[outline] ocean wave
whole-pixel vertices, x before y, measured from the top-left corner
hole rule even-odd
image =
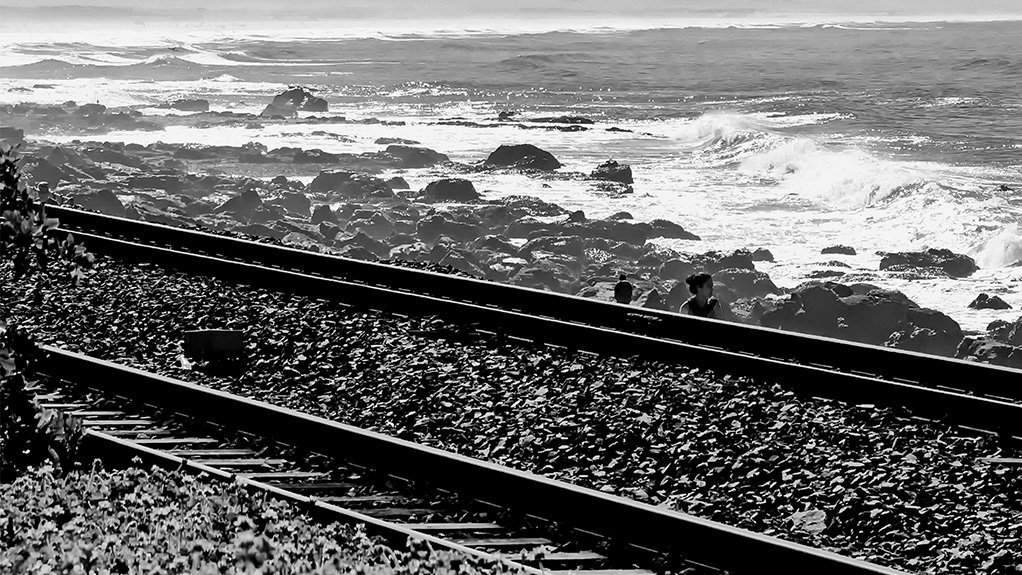
[[[977,247],[972,253],[978,264],[983,268],[994,268],[1008,266],[1022,260],[1022,227],[1018,224],[1011,224],[1004,227],[997,233]]]

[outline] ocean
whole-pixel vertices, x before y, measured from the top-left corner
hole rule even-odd
[[[983,330],[992,319],[1015,319],[1019,316],[1022,246],[1022,21],[898,22],[844,21],[814,22],[674,22],[548,29],[536,24],[479,27],[338,25],[178,26],[65,27],[50,33],[5,28],[0,37],[0,103],[77,101],[136,107],[146,114],[167,114],[157,106],[178,98],[205,98],[214,109],[258,113],[272,97],[290,85],[307,85],[329,101],[332,114],[352,119],[375,117],[407,124],[268,125],[262,129],[173,127],[159,132],[115,132],[87,139],[145,143],[158,141],[240,145],[250,141],[342,152],[374,151],[379,137],[412,138],[463,163],[481,160],[501,143],[532,143],[555,154],[568,171],[587,172],[610,157],[633,166],[634,194],[612,195],[594,190],[589,182],[490,174],[470,176],[486,197],[529,193],[598,218],[626,210],[639,219],[666,218],[699,235],[702,241],[659,240],[684,251],[766,247],[777,261],[757,264],[780,286],[795,286],[823,269],[847,273],[837,281],[864,281],[901,290],[921,305],[942,310],[970,330]],[[877,271],[881,251],[917,250],[932,247],[973,255],[982,269],[969,279],[915,279]],[[456,122],[492,122],[501,111],[517,111],[521,117],[568,115],[592,118],[587,131],[525,130],[511,126],[471,127]],[[977,312],[966,307],[981,291],[1002,296],[1015,310]],[[823,256],[820,249],[839,243],[856,248],[857,256]],[[438,177],[435,170],[402,173],[417,188]],[[56,142],[85,137],[81,134],[55,132],[31,136]]]

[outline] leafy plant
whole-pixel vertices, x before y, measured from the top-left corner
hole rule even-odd
[[[95,258],[81,245],[76,245],[74,237],[70,233],[62,242],[52,233],[59,227],[59,219],[46,217],[45,203],[36,201],[29,192],[27,185],[22,181],[18,163],[17,148],[0,143],[0,262],[12,260],[15,279],[38,271],[45,273],[52,253],[70,264],[70,278],[77,284],[84,276],[84,270],[92,266]]]
[[[77,471],[58,478],[48,467],[24,475],[13,484],[0,487],[0,546],[7,551],[0,555],[0,573],[146,573],[189,574],[194,573],[283,575],[314,574],[431,575],[437,574],[486,575],[508,572],[504,564],[483,562],[454,553],[433,550],[428,544],[410,542],[407,550],[392,549],[367,536],[360,526],[321,524],[289,504],[231,485],[210,482],[185,474],[158,469],[149,472],[137,469],[108,472],[95,465],[90,471]]]
[[[29,379],[34,364],[41,356],[38,346],[24,330],[7,326],[0,322],[0,482],[11,481],[30,467],[48,463],[59,472],[72,466],[76,459],[78,446],[82,433],[82,427],[79,419],[55,410],[43,408],[35,396],[36,382]]]

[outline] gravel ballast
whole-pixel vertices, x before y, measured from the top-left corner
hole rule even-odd
[[[0,318],[31,328],[43,342],[506,465],[913,572],[938,573],[1014,573],[1022,529],[1022,506],[1016,496],[1022,484],[1019,467],[1000,467],[977,461],[983,457],[1014,457],[994,440],[911,420],[899,411],[798,397],[777,384],[725,377],[676,365],[601,357],[474,336],[431,317],[403,319],[364,313],[333,303],[232,285],[217,280],[167,272],[153,265],[124,264],[102,258],[80,288],[55,280],[40,309],[31,307],[31,281],[14,281],[8,264],[0,264],[0,302],[20,302],[0,311]],[[248,364],[240,375],[207,373],[183,368],[178,344],[185,329],[234,328],[246,331]]]

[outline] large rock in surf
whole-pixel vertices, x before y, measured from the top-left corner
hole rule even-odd
[[[266,117],[282,116],[287,117],[295,117],[299,111],[328,112],[328,104],[326,100],[315,96],[309,91],[304,88],[299,87],[290,89],[276,96],[272,102],[262,111],[261,116]]]
[[[471,202],[479,199],[480,196],[471,181],[465,179],[453,178],[434,181],[428,184],[422,193],[428,201],[436,201]]]
[[[527,169],[545,171],[552,171],[560,168],[561,164],[552,154],[531,144],[520,144],[518,145],[502,145],[488,156],[484,163],[484,166],[493,167]]]
[[[386,198],[394,196],[393,192],[387,184],[378,178],[346,171],[322,171],[309,185],[309,189],[314,192],[323,193],[331,193],[337,196],[348,198],[370,197],[377,198]]]
[[[1006,302],[998,296],[990,296],[985,293],[981,293],[974,301],[969,304],[969,308],[978,310],[987,309],[1000,310],[1011,309],[1011,305]]]
[[[821,254],[826,255],[846,255],[853,256],[857,254],[856,250],[852,247],[841,245],[836,245],[825,248],[821,250]]]
[[[930,272],[939,271],[949,276],[958,278],[971,276],[979,268],[973,258],[966,255],[956,254],[946,249],[929,249],[924,252],[903,252],[886,254],[882,259],[879,268],[880,270]]]
[[[623,184],[633,184],[633,177],[631,167],[626,164],[620,164],[613,160],[609,160],[596,168],[590,175],[591,178],[595,179],[619,182]]]
[[[409,168],[424,168],[450,161],[448,156],[428,148],[394,144],[386,148],[386,153],[399,159],[404,167]]]

